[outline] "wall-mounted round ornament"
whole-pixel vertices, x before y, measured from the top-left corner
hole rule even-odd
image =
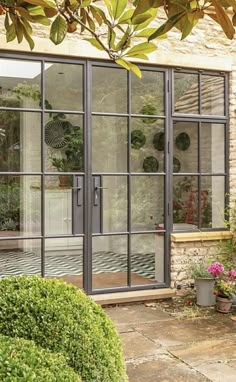
[[[178,158],[174,157],[173,158],[173,172],[176,173],[180,172],[181,166],[181,164]]]
[[[186,151],[189,147],[191,142],[188,134],[184,132],[182,132],[177,136],[175,141],[176,145],[177,148],[182,151]]]
[[[136,129],[131,132],[131,146],[132,148],[137,150],[141,148],[146,142],[146,138],[144,134],[141,130]]]
[[[157,159],[156,158],[152,156],[149,156],[145,158],[143,164],[143,168],[145,172],[157,172],[159,167],[159,163]]]
[[[65,137],[65,125],[66,121],[63,121],[59,119],[54,119],[50,121],[45,125],[45,143],[49,146],[56,149],[63,148],[66,144],[67,143]]]
[[[159,132],[155,134],[153,138],[153,145],[156,150],[160,151],[164,151],[165,145],[165,133],[163,132]]]

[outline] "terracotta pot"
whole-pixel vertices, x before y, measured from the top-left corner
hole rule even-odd
[[[219,312],[223,313],[227,313],[231,312],[231,310],[233,301],[232,297],[231,299],[229,298],[217,296],[216,299],[216,310]]]
[[[62,187],[70,187],[71,185],[71,180],[70,176],[64,175],[60,175],[58,176],[59,178],[59,186]]]

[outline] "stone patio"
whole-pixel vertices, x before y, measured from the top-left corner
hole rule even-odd
[[[163,311],[157,306],[147,306],[143,304],[123,306],[105,308],[108,314],[116,324],[122,340],[127,363],[129,382],[193,382],[236,382],[236,322],[231,320],[231,316],[214,313],[209,317],[189,319],[178,319]]]

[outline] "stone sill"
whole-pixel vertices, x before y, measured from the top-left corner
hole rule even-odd
[[[185,242],[204,241],[208,241],[229,239],[232,238],[232,233],[228,231],[213,231],[215,232],[209,231],[211,232],[199,232],[179,233],[172,233],[171,236],[171,241],[174,242]]]

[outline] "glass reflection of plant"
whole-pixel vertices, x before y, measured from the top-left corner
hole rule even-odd
[[[7,177],[2,177],[0,184],[0,231],[18,231],[20,228],[20,186],[18,178],[13,178],[12,177],[10,181]]]
[[[162,107],[163,109],[162,103],[162,99],[158,97],[150,95],[146,95],[141,97],[143,105],[141,109],[140,110],[140,114],[152,116],[153,115],[160,115],[162,112]],[[142,119],[143,123],[150,124],[154,123],[157,119],[155,118],[144,118]]]
[[[192,189],[192,184],[193,178],[191,177],[185,177],[179,181],[173,188],[173,219],[174,223],[184,223],[185,221],[186,209],[186,205],[187,199],[185,194],[190,192]]]
[[[11,111],[0,111],[0,171],[19,171],[20,161],[20,133],[19,129],[20,121],[20,116],[19,112]],[[12,104],[8,105],[9,106],[13,106]]]

